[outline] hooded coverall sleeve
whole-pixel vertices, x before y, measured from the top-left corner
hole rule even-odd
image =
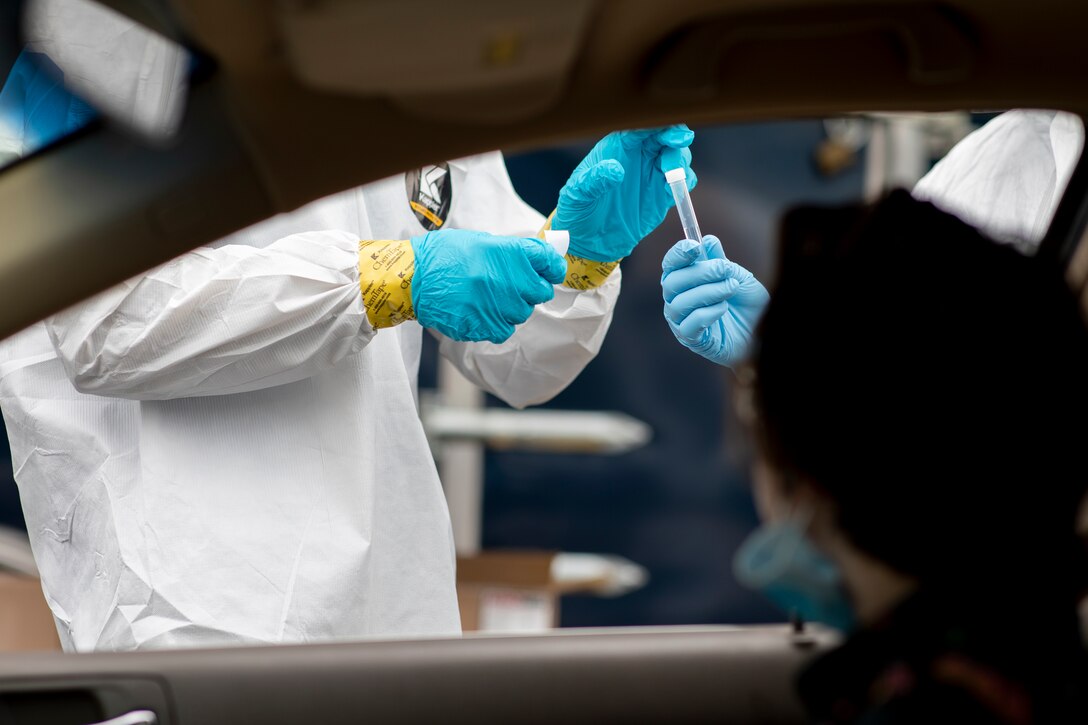
[[[48,319],[45,326],[69,378],[80,392],[129,399],[164,399],[246,392],[305,379],[362,349],[374,337],[361,298],[358,279],[358,237],[347,232],[329,231],[291,235],[262,249],[238,245],[198,249]]]
[[[514,335],[504,343],[476,342],[456,342],[436,332],[441,354],[452,362],[464,376],[480,387],[517,408],[546,402],[567,387],[598,353],[608,329],[620,288],[620,272],[618,267],[602,286],[593,290],[579,291],[556,285],[554,299],[537,307],[528,320],[517,328]]]
[[[1038,110],[1013,110],[998,116],[962,140],[914,187],[912,194],[960,217],[998,240],[1016,245],[1026,252],[1033,251],[1045,235],[1084,146],[1084,127],[1079,117],[1069,113]]]
[[[546,402],[567,387],[598,353],[610,324],[621,285],[621,273],[618,267],[600,287],[582,292],[557,284],[554,299],[537,306],[528,320],[517,328],[513,336],[501,344],[486,342],[457,342],[433,331],[440,344],[440,353],[454,364],[463,375],[478,386],[517,408]],[[500,153],[487,154],[482,168],[474,169],[479,184],[484,178],[490,185],[490,193],[484,199],[488,206],[486,231],[496,234],[535,237],[546,220],[516,194]]]

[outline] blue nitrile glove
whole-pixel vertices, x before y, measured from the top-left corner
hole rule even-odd
[[[769,294],[762,284],[746,269],[726,259],[721,243],[716,237],[707,234],[702,241],[708,259],[699,259],[698,244],[691,240],[682,240],[672,247],[663,259],[662,289],[664,301],[664,315],[676,339],[694,352],[718,364],[731,367],[744,359],[753,330],[769,300]]]
[[[535,305],[551,300],[554,295],[553,284],[562,283],[566,273],[566,261],[550,245],[541,239],[499,236],[467,230],[438,230],[411,239],[414,261],[414,273],[411,284],[411,296],[416,318],[423,327],[432,328],[454,340],[503,342],[513,334],[514,326],[527,321]]]
[[[601,139],[576,168],[561,191],[552,228],[570,231],[570,255],[603,262],[617,261],[629,255],[640,241],[661,223],[674,202],[663,171],[682,165],[687,170],[689,189],[695,187],[696,177],[690,169],[691,153],[689,149],[695,134],[683,124],[664,128],[615,132]]]

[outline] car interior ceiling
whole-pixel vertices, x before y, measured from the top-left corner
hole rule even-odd
[[[1081,112],[1088,110],[1087,57],[1080,49],[1088,6],[1045,0],[1026,14],[1019,5],[973,0],[857,4],[832,0],[757,2],[753,0],[600,0],[524,4],[485,0],[471,5],[384,0],[267,3],[260,0],[175,0],[171,3],[112,0],[108,4],[170,32],[215,60],[215,72],[193,88],[183,132],[165,149],[149,148],[109,128],[94,129],[0,174],[0,194],[11,241],[0,250],[0,286],[8,292],[0,318],[1,336],[179,253],[277,212],[288,211],[318,197],[427,162],[498,148],[524,148],[621,128],[683,121],[691,124],[825,115],[862,110],[929,110],[1042,107]],[[93,174],[92,169],[111,169],[108,181]],[[425,8],[417,24],[407,18]]]

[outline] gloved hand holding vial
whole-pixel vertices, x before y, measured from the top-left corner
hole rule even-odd
[[[694,352],[721,365],[732,367],[745,356],[753,329],[769,299],[766,289],[749,271],[726,258],[720,241],[714,236],[702,236],[692,205],[685,170],[681,168],[671,168],[665,173],[685,235],[666,255],[663,261],[662,287],[664,302],[664,315],[676,339]]]

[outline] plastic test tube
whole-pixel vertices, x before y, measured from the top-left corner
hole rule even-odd
[[[693,208],[687,184],[685,171],[682,167],[672,169],[666,172],[665,177],[673,196],[683,229],[686,238],[696,241],[699,245],[699,257],[705,259],[705,251],[702,245],[702,235]]]

